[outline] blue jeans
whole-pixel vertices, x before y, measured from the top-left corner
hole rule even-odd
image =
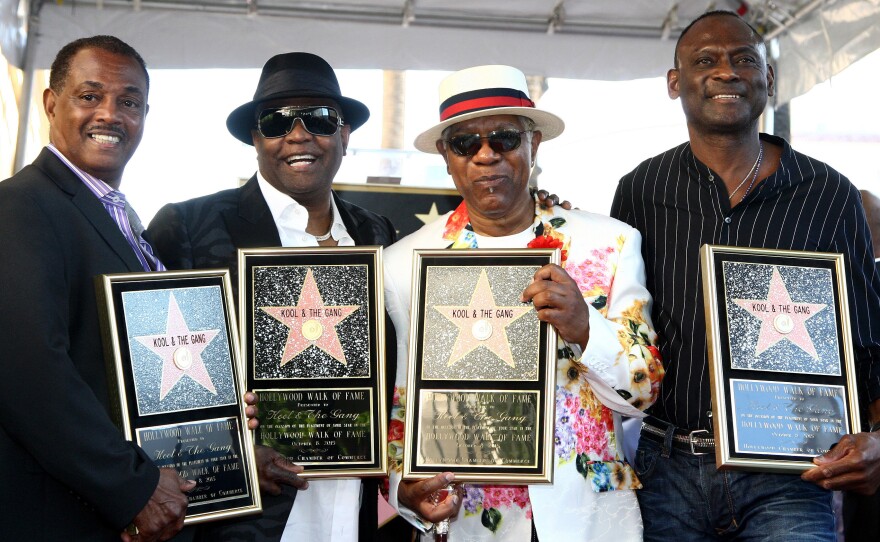
[[[660,444],[642,437],[639,443],[634,467],[644,487],[637,493],[643,519],[645,541],[678,542],[728,540],[779,542],[832,542],[836,540],[834,515],[832,509],[832,493],[814,484],[802,481],[797,474],[771,474],[716,470],[714,454],[692,455],[672,449],[669,457],[662,457]]]

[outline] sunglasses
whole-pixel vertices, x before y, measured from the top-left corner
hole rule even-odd
[[[478,134],[465,134],[453,136],[444,142],[448,145],[456,155],[463,156],[473,156],[482,148],[482,140],[488,140],[489,147],[496,153],[505,153],[517,149],[521,143],[521,135],[530,131],[502,130],[490,132],[487,136],[482,136]]]
[[[309,107],[287,106],[283,107],[264,109],[259,115],[257,121],[257,127],[262,136],[266,138],[277,138],[285,136],[293,130],[296,120],[299,119],[306,131],[313,135],[320,136],[330,136],[336,133],[344,123],[339,113],[334,108],[325,106]]]

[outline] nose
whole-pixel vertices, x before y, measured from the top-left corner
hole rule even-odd
[[[293,127],[285,138],[287,141],[294,142],[301,142],[311,140],[314,136],[306,130],[303,120],[298,117],[294,119]]]
[[[102,99],[98,107],[96,113],[96,120],[104,123],[111,124],[120,123],[119,105],[114,99]]]
[[[480,147],[476,154],[471,158],[474,162],[483,164],[488,163],[493,163],[499,160],[501,155],[490,146],[488,137],[480,140]]]
[[[714,77],[723,80],[735,80],[740,78],[732,59],[724,57],[724,58],[719,59],[715,67]]]

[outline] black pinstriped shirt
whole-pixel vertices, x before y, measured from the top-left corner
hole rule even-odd
[[[880,398],[880,279],[875,271],[871,242],[859,193],[846,177],[821,162],[793,150],[784,139],[761,133],[762,140],[784,147],[779,168],[732,210],[721,178],[695,157],[688,142],[645,161],[620,180],[610,215],[637,228],[642,233],[648,290],[654,295],[653,322],[660,337],[660,348],[666,370],[659,398],[649,411],[652,415],[686,429],[711,429],[711,403],[699,251],[704,243],[749,247],[844,253],[851,323],[861,404]]]

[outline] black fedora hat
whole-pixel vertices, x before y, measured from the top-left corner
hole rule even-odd
[[[353,132],[367,121],[370,114],[367,106],[356,100],[342,96],[339,84],[332,67],[322,58],[313,54],[302,52],[293,52],[277,55],[269,59],[264,66],[252,101],[244,104],[232,111],[226,120],[227,127],[231,134],[239,140],[249,145],[253,144],[251,130],[255,127],[256,117],[255,109],[260,103],[275,99],[300,97],[332,99],[339,104],[344,122],[350,126]]]

